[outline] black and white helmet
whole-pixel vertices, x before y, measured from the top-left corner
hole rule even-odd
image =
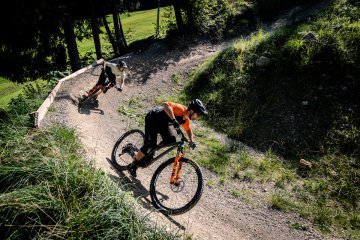
[[[126,65],[125,61],[119,60],[118,65],[120,67],[128,68],[127,67],[127,63]]]
[[[204,104],[198,99],[196,99],[192,100],[189,104],[188,109],[191,110],[192,110],[197,113],[201,115],[208,115],[208,113]]]

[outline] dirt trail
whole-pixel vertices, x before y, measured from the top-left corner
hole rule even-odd
[[[178,91],[182,89],[186,78],[192,70],[209,58],[228,45],[230,43],[215,44],[194,42],[185,44],[180,38],[176,44],[156,43],[144,52],[129,54],[121,58],[130,66],[130,74],[123,92],[112,89],[105,94],[99,96],[98,104],[88,104],[80,109],[74,104],[79,96],[92,87],[97,80],[100,71],[100,67],[89,70],[71,80],[64,82],[55,100],[53,110],[48,112],[44,120],[44,126],[55,123],[62,123],[75,128],[81,139],[88,159],[94,159],[96,167],[103,169],[111,178],[122,183],[126,183],[126,190],[132,191],[139,204],[135,205],[141,215],[146,216],[151,219],[153,223],[171,232],[180,234],[184,236],[189,235],[196,239],[326,239],[315,231],[311,224],[295,215],[283,213],[272,209],[262,202],[256,205],[247,203],[243,198],[236,198],[230,192],[234,187],[241,189],[245,183],[236,180],[223,186],[210,187],[206,184],[201,200],[191,211],[180,216],[168,217],[158,213],[152,209],[148,194],[149,182],[154,171],[161,161],[145,169],[139,169],[137,179],[130,178],[128,174],[115,171],[109,162],[113,146],[120,135],[132,128],[141,128],[137,122],[144,117],[147,111],[156,105],[155,102],[176,96]],[[259,198],[265,199],[269,197],[267,192],[259,186],[248,184],[247,189],[254,192]],[[202,168],[206,183],[208,178],[217,181],[216,175]],[[298,230],[288,227],[294,223],[298,223],[307,227],[306,231]],[[126,107],[130,100],[137,105],[136,112],[132,112]],[[183,79],[179,82],[173,80],[173,73]],[[200,124],[196,123],[194,128],[195,134]],[[122,114],[118,111],[123,106]]]
[[[192,43],[184,49],[171,49],[165,44],[156,44],[144,53],[130,54],[123,58],[132,69],[123,93],[113,89],[109,90],[107,94],[99,96],[98,104],[88,104],[80,110],[72,101],[96,82],[100,69],[99,67],[92,69],[65,83],[58,94],[54,105],[55,111],[48,112],[44,123],[63,122],[76,129],[84,146],[89,159],[95,159],[96,166],[104,170],[111,178],[127,183],[127,189],[133,191],[135,197],[140,204],[137,208],[141,214],[146,215],[158,225],[174,233],[191,235],[196,239],[321,239],[322,237],[311,228],[311,224],[293,215],[279,212],[266,207],[255,208],[228,193],[231,186],[221,186],[213,188],[206,185],[203,195],[199,203],[189,212],[179,216],[167,217],[152,210],[148,193],[149,181],[158,163],[153,164],[150,168],[138,170],[138,179],[129,178],[128,173],[120,173],[113,170],[109,162],[113,146],[120,135],[131,128],[137,127],[136,118],[119,113],[118,108],[132,99],[136,99],[137,104],[141,105],[141,115],[145,115],[146,111],[154,106],[154,99],[170,97],[183,87],[183,83],[177,84],[171,78],[175,73],[185,77],[190,71],[223,48],[224,44],[217,45]],[[289,227],[289,223],[300,223],[310,227],[307,231],[296,230]],[[203,169],[205,179],[216,179],[215,174]],[[242,185],[241,181],[233,184]],[[259,191],[255,187],[253,191]]]

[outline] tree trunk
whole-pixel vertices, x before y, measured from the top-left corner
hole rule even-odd
[[[102,57],[101,45],[99,35],[98,20],[95,14],[95,12],[93,0],[90,1],[91,7],[91,24],[93,36],[95,47],[96,52],[97,60],[101,59]]]
[[[117,47],[114,40],[113,36],[107,22],[105,14],[104,16],[103,14],[102,18],[105,28],[111,44],[115,55],[117,56],[118,54]]]
[[[123,44],[125,47],[126,48],[127,48],[127,44],[125,36],[123,30],[121,21],[120,14],[119,15],[119,22],[120,32],[121,38],[123,42]]]
[[[115,33],[116,44],[119,51],[119,55],[120,54],[124,52],[125,52],[125,47],[124,42],[121,35],[120,25],[120,21],[119,16],[117,12],[116,5],[116,0],[113,0],[113,18]]]
[[[177,24],[179,30],[182,31],[183,29],[183,23],[180,7],[180,0],[174,0],[174,4],[173,5],[175,13],[176,20]]]
[[[188,27],[192,30],[194,30],[194,17],[192,9],[192,4],[191,6],[190,0],[186,0],[185,4],[185,8],[187,19],[187,23]]]
[[[81,63],[77,46],[76,39],[73,27],[73,21],[70,15],[66,15],[65,18],[63,26],[65,35],[65,39],[67,47],[67,49],[70,60],[71,67],[73,72],[78,71],[81,67]]]

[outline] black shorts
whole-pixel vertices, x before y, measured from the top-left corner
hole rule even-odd
[[[159,133],[162,138],[164,144],[172,143],[176,141],[176,138],[171,130],[169,125],[170,119],[165,112],[162,107],[158,107],[148,112],[145,118],[145,133],[144,146],[140,149],[144,154],[151,158],[154,156],[152,155],[148,155],[157,145],[157,137]]]
[[[109,83],[113,86],[117,85],[116,84],[116,75],[112,73],[111,68],[107,66],[105,69],[105,70],[106,71],[102,70],[98,81],[96,85],[101,85],[105,86],[109,84]]]

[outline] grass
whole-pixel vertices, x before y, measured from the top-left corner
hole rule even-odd
[[[172,76],[172,81],[175,82],[173,83],[178,85],[181,84],[182,80],[182,78],[180,74],[178,73],[174,73]]]
[[[209,179],[208,179],[206,184],[211,188],[214,188],[216,185],[217,184],[213,181],[215,180]]]
[[[140,101],[141,100],[136,97],[133,97],[121,103],[121,104],[118,109],[119,112],[124,115],[136,121],[138,125],[143,126],[145,125],[144,118],[145,114]]]
[[[176,102],[174,103],[184,104],[182,105],[187,106],[187,104],[185,100],[184,101],[183,97],[177,94],[175,95],[174,95],[170,97],[165,97],[161,96],[159,97],[155,97],[154,102],[155,105],[160,105],[165,102],[167,101]]]
[[[0,77],[0,108],[7,108],[12,99],[16,98],[23,90],[26,84],[20,84],[12,82],[2,77]],[[44,84],[46,82],[43,80],[39,80],[29,83],[34,85],[38,83],[40,84]]]
[[[255,159],[240,151],[233,151],[230,145],[226,146],[211,138],[199,140],[209,148],[202,153],[201,164],[225,177],[260,183],[273,183],[275,191],[268,203],[279,210],[299,212],[302,216],[311,220],[322,230],[327,231],[335,228],[348,238],[355,239],[359,234],[359,214],[360,184],[359,165],[360,153],[359,149],[360,135],[358,93],[353,89],[359,89],[358,77],[360,69],[358,43],[360,39],[359,11],[355,1],[337,0],[333,4],[311,20],[297,25],[280,29],[272,33],[267,33],[262,30],[248,38],[239,41],[205,63],[192,75],[184,93],[189,99],[196,97],[202,99],[208,107],[210,114],[206,124],[233,138],[238,139],[255,148],[267,152],[263,158]],[[313,165],[312,170],[306,171],[299,167],[298,162],[302,158],[309,160]],[[310,31],[316,35],[316,42],[306,42],[303,37]],[[269,58],[268,65],[259,65],[255,63],[262,56]]]
[[[129,13],[121,14],[121,20],[123,24],[124,32],[126,36],[128,44],[130,44],[133,42],[147,38],[151,36],[155,36],[156,32],[157,9],[152,9],[150,10],[133,12]],[[162,14],[165,8],[160,8],[160,19],[162,16]]]
[[[200,143],[206,146],[206,150],[200,154],[197,160],[202,166],[204,166],[209,169],[212,170],[218,174],[222,177],[224,177],[228,171],[228,164],[230,161],[230,154],[227,154],[227,147],[226,145],[221,143],[215,139],[213,138],[197,138]]]
[[[120,191],[117,183],[111,180],[102,170],[96,169],[92,162],[88,162],[84,159],[83,151],[74,130],[61,126],[54,126],[48,129],[32,130],[29,113],[37,108],[47,95],[48,90],[53,88],[55,81],[46,86],[27,86],[23,94],[13,101],[7,111],[2,112],[0,122],[0,182],[1,186],[0,193],[0,235],[5,239],[52,239],[56,238],[69,239],[99,238],[108,239],[173,239],[177,236],[170,236],[160,229],[152,228],[146,223],[146,219],[139,219],[131,206],[136,203],[129,193]]]
[[[232,196],[233,194],[233,196],[238,198],[239,197],[241,196],[241,192],[239,190],[235,189],[231,189],[230,192]]]
[[[285,185],[295,182],[296,178],[296,173],[292,170],[288,169],[278,156],[270,150],[262,157],[255,157],[251,155],[244,149],[235,147],[231,147],[231,143],[224,143],[215,138],[214,133],[205,127],[206,128],[199,129],[195,132],[196,140],[204,147],[200,149],[195,150],[196,159],[199,164],[215,172],[219,175],[221,183],[225,183],[227,179],[234,178],[250,182],[256,181],[260,183],[275,182],[276,187],[281,188],[285,187]]]
[[[120,16],[121,21],[126,40],[128,45],[137,41],[142,40],[155,35],[156,33],[156,29],[157,9],[151,9],[151,10],[123,13]],[[93,39],[89,38],[90,39],[83,39],[82,41],[78,41],[78,47],[81,58],[86,54],[91,53],[93,58],[95,58],[95,49]],[[100,37],[103,51],[111,52],[111,45],[107,37],[106,31],[104,27],[101,27],[101,32]],[[113,25],[113,22],[112,15],[106,16],[110,29]],[[160,17],[161,21],[167,21],[161,17],[166,8],[160,8]]]
[[[289,227],[293,229],[305,231],[309,230],[308,229],[308,227],[300,223],[294,222],[296,223],[289,223]]]
[[[124,236],[133,239],[153,238],[158,239],[167,239],[166,235],[151,229],[138,219],[131,207],[131,199],[126,192],[120,192],[116,183],[112,181],[100,170],[96,170],[92,164],[86,164],[80,153],[80,146],[74,130],[58,127],[54,127],[43,131],[40,131],[25,137],[21,149],[17,147],[18,153],[8,160],[2,158],[1,165],[1,183],[5,190],[0,194],[0,203],[1,221],[4,225],[0,226],[0,231],[4,237],[15,236],[19,238],[32,237],[52,238],[56,237],[69,238],[120,238]],[[32,228],[25,228],[20,226],[28,226]]]

